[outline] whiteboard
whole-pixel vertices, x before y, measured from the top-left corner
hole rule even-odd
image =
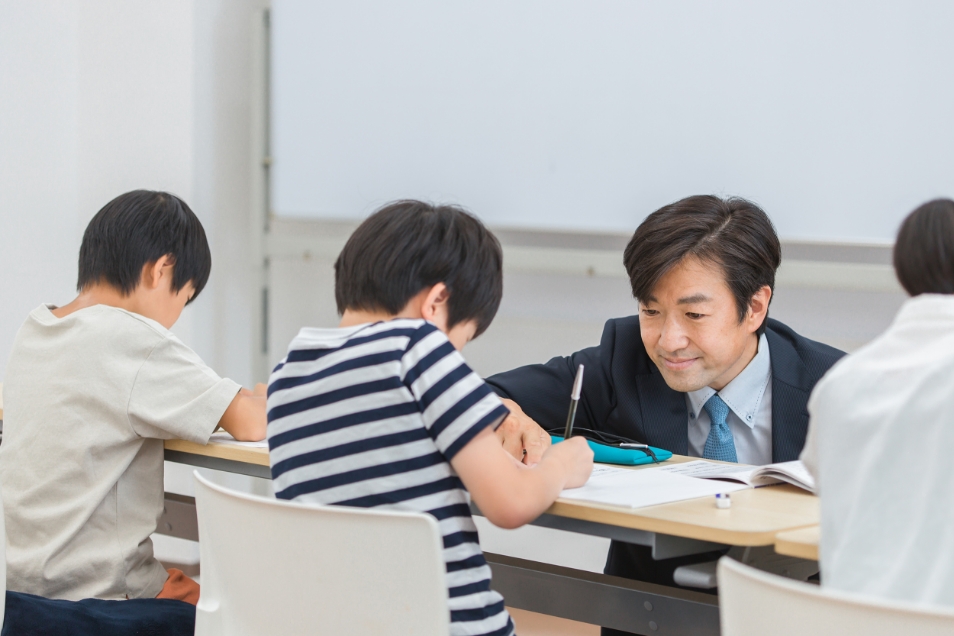
[[[703,193],[745,196],[765,207],[783,238],[840,241],[888,241],[907,212],[929,198],[954,194],[954,1],[806,0],[788,3],[636,0],[272,0],[270,141],[272,153],[272,210],[280,215],[335,219],[360,218],[391,199],[409,197],[462,204],[494,227],[630,231],[652,210],[685,195]]]

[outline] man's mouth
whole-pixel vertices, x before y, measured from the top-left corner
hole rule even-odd
[[[681,358],[661,356],[660,359],[662,360],[663,364],[668,370],[677,371],[682,371],[691,367],[698,359],[697,357],[679,357]]]

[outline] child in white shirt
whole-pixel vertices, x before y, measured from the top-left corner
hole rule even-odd
[[[937,199],[919,206],[902,223],[894,249],[894,265],[898,280],[911,297],[903,304],[893,322],[883,334],[834,366],[816,386],[809,401],[810,429],[801,458],[815,478],[821,502],[820,566],[823,586],[837,590],[865,594],[888,599],[954,607],[954,513],[949,503],[954,487],[954,473],[950,468],[950,454],[954,441],[954,411],[950,408],[954,392],[954,199]]]
[[[163,510],[163,439],[180,438],[204,444],[219,424],[238,439],[259,440],[265,437],[264,386],[249,391],[217,375],[170,331],[185,306],[205,287],[211,268],[211,255],[202,225],[184,202],[163,192],[133,191],[111,201],[89,222],[80,251],[78,297],[62,308],[44,304],[32,311],[16,336],[4,383],[4,436],[0,452],[0,480],[6,521],[8,590],[61,599],[175,598],[195,604],[199,585],[178,571],[168,571],[154,558],[150,537]]]

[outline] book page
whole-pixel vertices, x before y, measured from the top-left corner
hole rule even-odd
[[[757,472],[767,477],[775,478],[812,492],[814,492],[815,485],[813,477],[802,462],[797,460],[762,466]]]
[[[743,464],[730,464],[700,460],[687,462],[660,468],[671,473],[704,479],[728,479],[736,481],[755,487],[779,483],[779,480],[769,476],[758,475],[760,467]]]

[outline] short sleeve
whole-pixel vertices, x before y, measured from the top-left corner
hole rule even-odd
[[[427,431],[444,457],[449,461],[472,439],[487,427],[499,424],[510,413],[492,389],[467,364],[463,357],[434,325],[426,323],[412,335],[402,359],[403,380],[417,402]]]
[[[134,382],[127,410],[129,421],[134,431],[142,437],[165,439],[178,438],[203,444],[207,442],[225,411],[241,388],[238,384],[231,380],[221,378],[213,371],[189,348],[172,334],[156,345],[140,369]]]

